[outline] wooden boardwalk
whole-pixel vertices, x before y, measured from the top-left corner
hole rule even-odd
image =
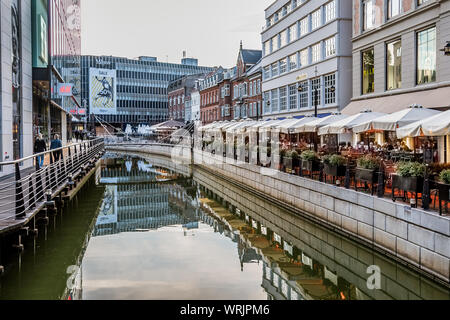
[[[94,145],[78,157],[74,156],[70,157],[66,149],[64,153],[64,160],[50,164],[50,157],[46,157],[43,168],[37,171],[33,167],[20,170],[20,174],[21,178],[20,182],[21,191],[16,189],[15,175],[10,175],[0,178],[0,235],[12,232],[15,232],[32,223],[34,224],[36,215],[46,208],[46,197],[45,193],[47,189],[51,190],[51,199],[61,201],[70,201],[89,179],[94,173],[100,162],[100,159],[104,152],[104,146]],[[74,182],[73,186],[69,184],[69,175]],[[16,213],[22,213],[22,217],[16,217]]]

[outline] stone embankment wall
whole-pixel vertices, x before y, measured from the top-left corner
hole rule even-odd
[[[450,219],[446,217],[441,217],[435,213],[411,208],[405,204],[395,203],[387,199],[382,199],[359,192],[297,176],[229,159],[224,162],[221,156],[195,150],[193,156],[194,164],[210,171],[225,178],[231,182],[236,182],[247,186],[272,198],[287,204],[299,210],[307,216],[354,237],[373,247],[377,247],[398,258],[445,281],[450,283]],[[184,160],[186,164],[188,151],[179,146],[167,145],[155,145],[139,147],[141,151],[159,155],[171,156],[175,162]],[[121,146],[122,150],[131,150],[137,147],[127,147]],[[179,156],[183,153],[184,157]]]

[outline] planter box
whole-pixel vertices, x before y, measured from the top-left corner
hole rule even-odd
[[[299,164],[299,159],[296,159],[284,157],[283,160],[283,166],[285,170],[286,173],[292,173],[295,169],[295,168],[299,167],[300,163]]]
[[[342,177],[346,175],[346,166],[335,166],[328,164],[325,163],[324,166],[324,174],[329,176],[338,177]]]
[[[311,172],[320,171],[320,162],[318,161],[313,161],[301,160],[301,170],[307,171]]]
[[[415,193],[415,203],[417,206],[418,194],[423,192],[424,177],[403,177],[393,173],[392,178],[392,200],[395,202],[397,198],[402,198],[405,202],[407,196],[406,192],[411,192]],[[401,190],[404,192],[402,197],[395,197],[395,189]]]
[[[450,185],[442,183],[437,183],[437,186],[439,194],[439,211],[441,216],[442,214],[442,209],[443,209],[442,205],[442,201],[449,202],[450,200]]]
[[[364,182],[373,184],[377,182],[378,178],[377,177],[377,171],[374,169],[370,169],[356,168],[355,178],[356,180]]]
[[[393,189],[398,189],[403,190],[409,192],[422,193],[423,191],[423,184],[424,180],[423,177],[404,177],[394,174],[393,176],[393,180],[392,185]]]

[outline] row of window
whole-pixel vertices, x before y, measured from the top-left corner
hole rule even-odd
[[[436,44],[436,26],[416,33],[416,84],[419,85],[436,81],[436,54],[437,49]],[[402,44],[400,38],[396,40],[386,43],[386,79],[386,90],[400,89],[402,86]],[[367,94],[375,92],[375,74],[374,47],[361,52],[362,76],[362,94]]]
[[[218,103],[219,98],[218,91],[219,90],[215,90],[201,95],[201,105],[203,106],[214,103]]]
[[[302,68],[310,64],[316,63],[322,60],[322,56],[324,60],[336,54],[336,35],[323,41],[313,45],[309,48],[306,48],[292,55],[263,68],[263,79],[266,80],[300,68]]]
[[[261,104],[261,102],[252,102],[254,103],[244,104],[242,106],[238,105],[233,106],[234,115],[234,119],[241,119],[259,117],[262,115]],[[228,115],[229,117],[229,112]]]
[[[183,103],[184,105],[185,98],[184,93],[183,95],[179,95],[176,97],[170,97],[169,102],[169,107],[176,106],[174,105],[179,105]]]
[[[167,114],[160,114],[144,115],[140,115],[135,114],[131,115],[102,115],[101,118],[105,121],[109,123],[146,123],[151,124],[156,123],[160,123],[164,121],[168,120],[168,118]]]
[[[278,11],[268,18],[266,20],[266,28],[270,27],[279,21],[291,12],[298,6],[308,1],[309,0],[289,0],[287,4],[285,5]]]
[[[264,114],[283,112],[307,108],[314,106],[316,102],[315,98],[317,95],[317,105],[331,105],[336,103],[336,74],[330,74],[324,76],[301,82],[298,84],[293,84],[268,91],[264,93]],[[302,90],[298,90],[300,86]]]
[[[380,25],[382,21],[381,20],[382,15],[383,17],[383,12],[387,12],[387,20],[391,19],[403,13],[403,0],[388,0],[381,4],[377,4],[376,0],[362,0],[362,8],[363,22],[362,26],[364,31],[372,29]],[[430,0],[417,0],[417,6],[421,5]],[[386,6],[386,10],[382,6]]]
[[[263,45],[263,54],[267,55],[306,35],[310,32],[331,21],[336,18],[336,7],[335,0],[333,0],[310,14],[301,19],[289,27],[265,42]]]
[[[239,84],[240,85],[234,85],[233,89],[233,99],[236,99],[244,97],[251,96],[250,97],[261,94],[261,80],[258,79],[247,83],[247,82]]]
[[[136,86],[132,86],[118,85],[117,88],[117,93],[125,93],[146,94],[157,94],[166,95],[167,93],[167,88],[149,87]]]
[[[148,101],[140,100],[117,100],[117,107],[120,108],[125,108],[146,109],[153,109],[151,110],[158,109],[167,109],[167,102]]]

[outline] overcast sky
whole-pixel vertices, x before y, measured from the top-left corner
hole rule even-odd
[[[261,49],[260,33],[264,24],[264,10],[275,0],[177,0],[173,1],[161,0],[90,0],[82,2],[82,54],[109,55],[133,58],[140,56],[156,56],[158,61],[179,63],[185,49],[188,57],[194,57],[199,59],[199,64],[205,66],[216,66],[221,65],[228,68],[235,65],[241,39],[246,49]]]

